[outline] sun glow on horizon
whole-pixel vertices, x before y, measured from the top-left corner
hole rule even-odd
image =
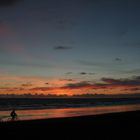
[[[139,77],[132,77],[129,79],[124,79],[126,78],[121,79],[105,78],[98,80],[98,82],[92,81],[94,80],[88,81],[84,81],[76,79],[56,78],[57,79],[53,78],[42,77],[20,76],[6,76],[2,75],[4,76],[0,76],[0,94],[42,94],[46,95],[48,94],[65,95],[84,94],[88,93],[93,94],[127,94],[140,93],[140,82]]]

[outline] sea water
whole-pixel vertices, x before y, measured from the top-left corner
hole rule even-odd
[[[16,109],[16,113],[18,114],[18,120],[22,120],[41,119],[49,118],[68,117],[76,116],[91,115],[102,114],[106,113],[117,112],[131,111],[136,110],[140,110],[140,99],[136,98],[130,99],[125,98],[123,99],[110,99],[112,98],[101,99],[81,98],[66,98],[58,99],[60,98],[54,99],[56,98],[46,99],[23,99],[19,98],[21,99],[0,99],[0,121],[9,121],[10,119],[10,115],[9,115],[12,109]]]

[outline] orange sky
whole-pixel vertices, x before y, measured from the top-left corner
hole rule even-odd
[[[66,95],[80,94],[91,93],[96,94],[120,94],[131,93],[131,94],[135,93],[139,93],[140,89],[139,78],[137,77],[132,77],[129,79],[120,79],[102,78],[98,83],[90,81],[84,81],[73,79],[61,79],[45,77],[36,77],[22,76],[4,75],[6,76],[2,75],[0,77],[0,94],[29,94],[27,93],[36,94],[34,93],[41,94],[68,94]]]

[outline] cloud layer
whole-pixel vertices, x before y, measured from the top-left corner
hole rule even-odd
[[[56,46],[52,49],[57,50],[65,50],[72,49],[72,47],[68,46],[63,46],[59,45],[61,46]]]
[[[109,85],[117,85],[120,86],[118,85],[126,86],[124,85],[129,86],[133,86],[134,84],[134,86],[138,85],[139,87],[140,83],[140,76],[135,76],[137,77],[133,77],[129,79],[130,78],[126,79],[120,79],[106,78],[102,78],[101,80]]]

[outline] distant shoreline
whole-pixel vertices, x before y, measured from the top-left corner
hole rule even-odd
[[[98,98],[96,99],[101,98],[140,98],[140,93],[126,94],[128,93],[120,94],[98,94],[88,93],[84,93],[82,94],[76,94],[72,95],[62,94],[63,95],[51,94],[46,95],[44,94],[35,94],[37,95],[31,94],[20,94],[22,95],[16,94],[0,94],[0,99],[7,98],[13,98],[17,99],[22,98],[20,99],[24,98],[22,99],[26,98],[39,99],[46,99],[57,98],[55,99],[59,98],[57,99],[66,98],[66,99],[69,98],[67,99],[72,98],[96,98],[94,99]]]

